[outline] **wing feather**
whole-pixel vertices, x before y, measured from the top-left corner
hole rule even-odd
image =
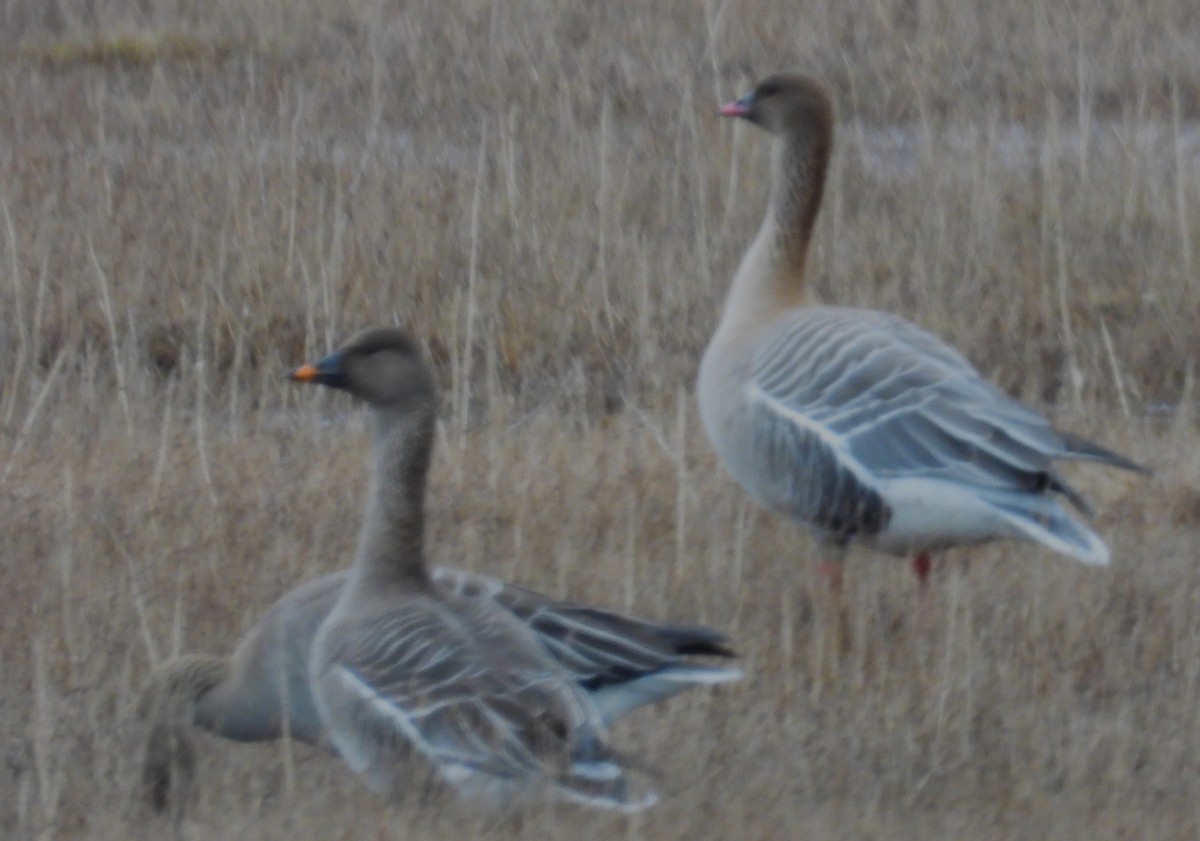
[[[530,590],[475,574],[456,572],[454,578],[457,593],[484,593],[534,633],[538,641],[575,683],[590,691],[639,679],[679,665],[686,654],[705,654],[726,657],[734,656],[724,637],[708,629],[650,623],[570,602],[557,601]],[[440,569],[435,572],[435,581],[451,573]]]
[[[771,480],[786,496],[774,502],[825,531],[842,532],[850,526],[869,531],[864,522],[850,523],[853,510],[870,508],[870,491],[880,491],[888,479],[928,478],[982,489],[1036,491],[1059,488],[1050,468],[1051,460],[1074,455],[1063,436],[1045,419],[983,380],[964,357],[925,331],[887,314],[834,308],[809,308],[801,311],[756,355],[745,397],[746,428],[757,429],[755,445],[764,451],[767,470],[801,476],[790,488],[782,474]],[[848,501],[837,502],[838,494],[848,495]]]
[[[338,644],[329,657],[331,678],[349,697],[353,727],[332,728],[335,741],[347,732],[372,733],[398,732],[449,778],[465,769],[503,778],[523,777],[540,770],[550,773],[567,763],[575,731],[597,726],[598,718],[578,687],[501,611],[487,611],[485,603],[460,598],[450,611],[431,599],[417,598],[403,609],[337,629]],[[342,755],[371,753],[370,746],[355,744]]]

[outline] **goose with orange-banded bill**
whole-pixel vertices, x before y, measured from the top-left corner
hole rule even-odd
[[[657,797],[609,746],[604,716],[563,655],[549,651],[530,625],[494,601],[469,597],[436,586],[426,567],[424,553],[424,495],[434,435],[436,400],[432,376],[413,340],[400,330],[382,328],[362,332],[320,362],[299,367],[292,378],[343,390],[370,406],[373,431],[372,466],[367,508],[353,567],[330,612],[316,633],[308,663],[311,686],[319,715],[339,756],[380,791],[392,790],[405,782],[410,747],[430,761],[442,778],[467,790],[482,790],[505,797],[540,788],[587,805],[630,812],[650,807]]]

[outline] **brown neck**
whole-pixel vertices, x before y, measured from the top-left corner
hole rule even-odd
[[[774,145],[774,177],[767,222],[775,227],[772,247],[778,282],[784,287],[793,287],[797,295],[803,290],[805,264],[814,225],[821,203],[832,146],[832,123],[817,119],[816,124],[798,126],[779,136]]]
[[[355,572],[365,579],[360,582],[369,586],[396,583],[423,585],[429,581],[424,558],[424,497],[434,435],[435,416],[432,407],[427,410],[399,412],[376,408],[372,413],[374,432],[370,489],[366,515],[360,538]]]

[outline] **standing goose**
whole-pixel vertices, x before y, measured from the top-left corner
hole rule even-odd
[[[435,424],[435,391],[432,377],[414,342],[399,330],[385,328],[363,331],[322,361],[294,370],[292,378],[340,389],[369,404],[373,429],[372,468],[366,515],[353,568],[314,640],[308,667],[317,708],[338,754],[379,792],[395,791],[404,781],[409,747],[424,755],[446,781],[506,797],[539,786],[586,805],[630,812],[650,807],[657,797],[631,778],[608,747],[603,718],[585,691],[543,647],[529,627],[495,603],[436,588],[425,565],[423,504]]]
[[[801,75],[779,74],[762,81],[752,93],[721,108],[721,116],[745,118],[774,136],[771,195],[763,223],[734,276],[720,322],[704,354],[698,377],[699,408],[707,435],[733,476],[760,502],[811,527],[823,541],[839,548],[859,539],[889,554],[913,555],[913,569],[923,586],[929,576],[931,551],[1003,538],[1028,539],[1090,564],[1108,563],[1108,549],[1095,533],[1068,515],[1053,494],[1060,494],[1086,515],[1087,503],[1051,467],[1055,459],[1084,459],[1144,473],[1146,469],[1085,439],[1054,429],[1044,417],[1015,401],[983,379],[959,353],[930,334],[897,317],[876,311],[810,305],[805,279],[805,260],[822,196],[833,140],[834,110],[823,87]],[[840,566],[829,571],[835,588],[840,581]]]
[[[153,671],[139,700],[139,717],[150,725],[142,777],[149,799],[160,812],[166,807],[171,786],[189,787],[194,754],[188,730],[197,727],[236,741],[264,741],[280,738],[285,732],[301,742],[329,746],[308,682],[308,660],[314,636],[337,599],[348,574],[343,570],[301,585],[277,600],[247,633],[229,658],[189,654],[169,660]],[[531,629],[543,647],[590,696],[606,725],[640,706],[668,698],[691,686],[731,681],[741,676],[738,669],[690,662],[687,656],[733,657],[725,637],[701,627],[649,623],[547,597],[482,575],[436,567],[431,574],[434,586],[451,594],[495,603]]]

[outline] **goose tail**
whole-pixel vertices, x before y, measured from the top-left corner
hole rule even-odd
[[[1087,564],[1100,566],[1109,564],[1110,556],[1108,548],[1096,533],[1070,516],[1054,499],[1044,496],[1027,496],[995,493],[983,496],[1000,517],[1020,535]]]
[[[555,788],[567,799],[593,807],[628,813],[636,813],[652,807],[657,801],[657,793],[647,784],[638,778],[595,733],[577,737],[568,765],[555,781]]]
[[[736,681],[744,676],[739,668],[691,663],[677,663],[634,680],[594,690],[591,699],[604,722],[610,724],[635,709],[668,699],[692,687],[718,684]]]
[[[1151,469],[1083,437],[1059,431],[1064,447],[1063,457],[1094,462],[1149,476],[1153,473]]]

